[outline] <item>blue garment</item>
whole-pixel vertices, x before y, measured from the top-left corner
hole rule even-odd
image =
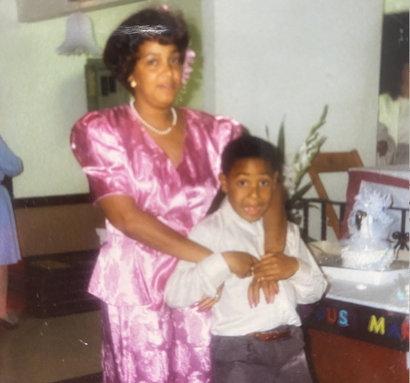
[[[5,265],[17,263],[21,258],[16,231],[14,215],[9,194],[7,190],[4,186],[0,185],[0,265]],[[5,175],[12,177],[18,175],[23,171],[23,167],[21,159],[14,155],[14,154],[7,146],[0,135],[0,182],[4,179]]]

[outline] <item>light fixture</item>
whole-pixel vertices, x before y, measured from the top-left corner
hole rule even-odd
[[[91,55],[101,55],[102,51],[101,49],[94,40],[92,26],[90,19],[80,12],[76,12],[67,17],[66,32],[65,40],[62,45],[57,48],[57,52],[60,54],[71,55],[75,54],[78,55],[82,54]]]

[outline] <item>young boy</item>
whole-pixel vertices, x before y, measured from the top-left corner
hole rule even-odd
[[[232,271],[236,272],[235,259],[225,258],[221,253],[225,251],[236,251],[247,252],[259,260],[264,253],[264,236],[262,218],[270,204],[273,191],[277,186],[282,164],[282,158],[278,150],[271,144],[258,138],[244,135],[228,144],[222,156],[221,188],[228,196],[218,211],[207,217],[193,229],[189,238],[215,251],[212,255],[197,264],[181,260],[167,284],[165,295],[166,301],[171,308],[189,306],[205,296],[215,296],[219,286],[224,283],[220,299],[212,308],[213,320],[211,330],[212,336],[210,349],[214,383],[256,383],[261,382],[300,383],[311,382],[304,352],[300,318],[296,311],[296,304],[312,303],[320,299],[326,288],[326,282],[318,266],[300,238],[299,231],[296,225],[288,223],[285,254],[276,254],[264,259],[254,266],[256,276],[266,269],[278,280],[279,291],[270,305],[263,298],[256,307],[250,307],[247,296],[252,277],[238,278]]]

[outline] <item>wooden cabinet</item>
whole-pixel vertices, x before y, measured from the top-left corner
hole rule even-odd
[[[312,370],[312,374],[316,383],[409,383],[409,371],[407,367],[407,355],[409,348],[409,319],[407,313],[391,311],[332,299],[324,299],[319,302],[311,305],[304,305],[299,308],[305,334],[306,346],[306,353]]]
[[[409,383],[409,371],[407,368],[407,353],[399,351],[350,338],[333,334],[318,330],[310,329],[307,331],[308,341],[308,348],[307,352],[314,369],[312,373],[316,383]]]

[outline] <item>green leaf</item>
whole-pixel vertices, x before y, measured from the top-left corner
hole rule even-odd
[[[285,156],[285,130],[284,121],[283,119],[278,133],[277,144],[278,149],[282,152],[283,156]]]
[[[327,114],[328,110],[328,106],[327,103],[324,107],[324,109],[321,117],[320,120],[325,121]]]
[[[270,134],[268,125],[265,125],[265,130],[267,141],[271,142],[270,141]]]

